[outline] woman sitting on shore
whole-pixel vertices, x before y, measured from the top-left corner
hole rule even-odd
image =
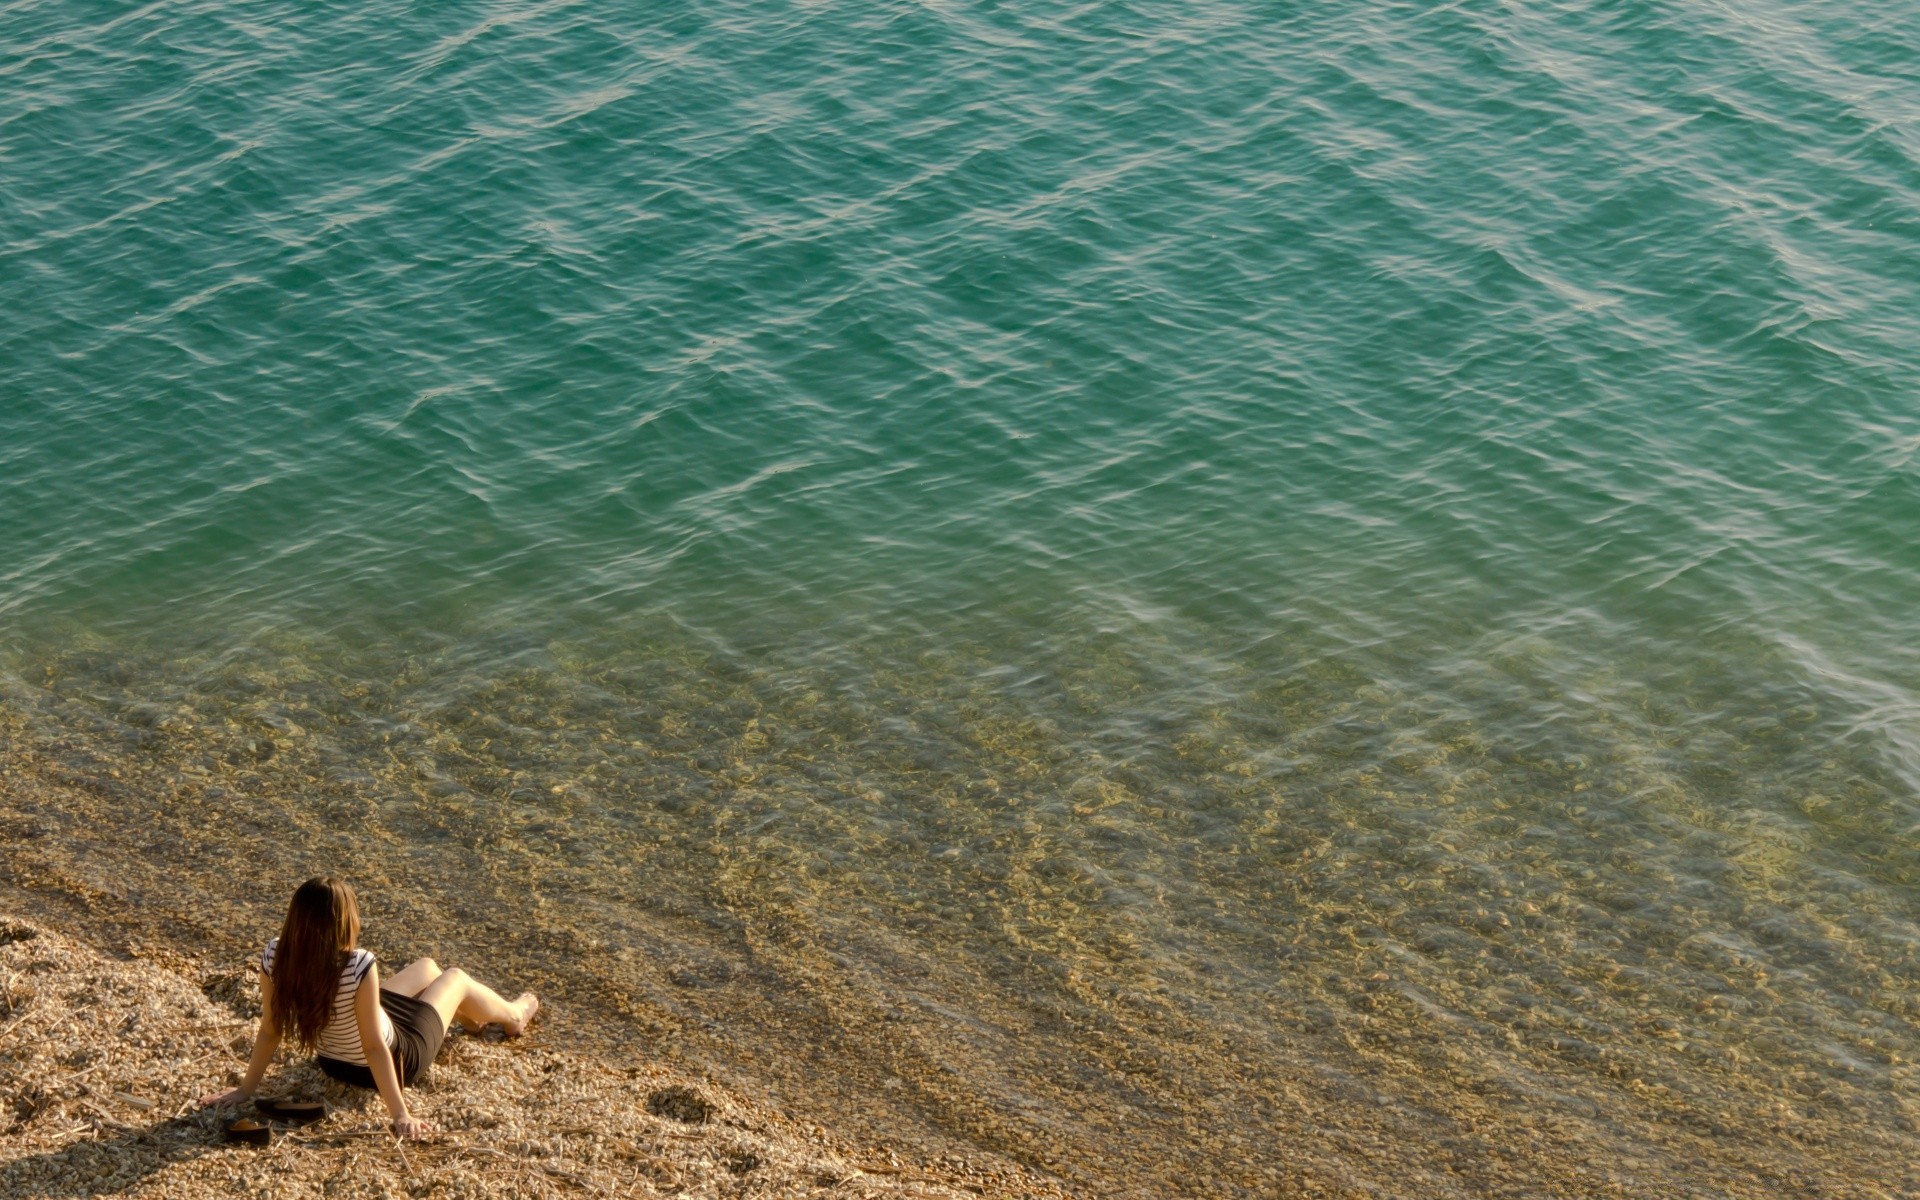
[[[239,1086],[201,1098],[202,1106],[244,1102],[252,1098],[283,1036],[290,1035],[302,1052],[316,1052],[320,1069],[335,1080],[378,1091],[391,1116],[395,1134],[414,1139],[431,1132],[427,1123],[409,1113],[402,1090],[431,1065],[454,1018],[472,1030],[497,1022],[510,1037],[522,1033],[540,1005],[530,991],[509,1002],[456,967],[444,971],[430,958],[421,958],[382,982],[372,954],[356,946],[362,926],[353,890],[342,880],[322,876],[303,883],[293,895],[280,935],[267,943],[260,960],[262,1011],[249,1067]]]

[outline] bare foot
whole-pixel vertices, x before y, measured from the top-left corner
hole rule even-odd
[[[506,1036],[513,1037],[522,1035],[540,1008],[540,1000],[531,992],[523,992],[514,1003],[514,1007],[521,1013],[517,1020],[501,1023]]]

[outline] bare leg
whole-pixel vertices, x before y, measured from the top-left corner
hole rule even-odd
[[[524,992],[511,1003],[458,968],[451,968],[439,975],[419,994],[418,999],[434,1007],[441,1017],[444,1025],[449,1026],[457,1018],[472,1031],[492,1022],[501,1024],[509,1036],[520,1035],[540,1004],[532,992]]]
[[[381,980],[381,989],[411,997],[416,997],[430,984],[442,974],[442,970],[432,958],[420,958],[392,976]]]

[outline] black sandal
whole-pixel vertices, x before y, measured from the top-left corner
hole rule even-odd
[[[269,1146],[273,1137],[273,1131],[270,1125],[242,1118],[228,1123],[225,1128],[225,1138],[229,1141],[260,1147]]]
[[[287,1124],[298,1127],[307,1125],[324,1119],[329,1114],[325,1102],[306,1102],[266,1099],[255,1101],[255,1111],[274,1122]]]

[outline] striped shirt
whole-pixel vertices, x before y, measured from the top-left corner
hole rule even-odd
[[[375,958],[368,950],[356,948],[348,953],[342,969],[333,1002],[331,1016],[319,1039],[319,1056],[361,1066],[369,1066],[362,1049],[354,1001],[360,985],[374,965]],[[384,1008],[376,1008],[381,1036],[390,1049],[395,1043],[395,1033]],[[277,937],[268,942],[261,957],[260,969],[264,974],[271,975],[278,942]]]

